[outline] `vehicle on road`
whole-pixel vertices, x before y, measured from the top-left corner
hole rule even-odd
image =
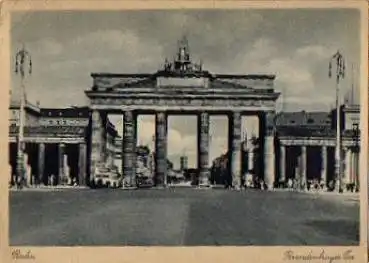
[[[122,187],[123,183],[122,177],[117,168],[115,167],[109,167],[100,164],[96,167],[95,172],[95,177],[93,182],[93,186],[99,188],[118,188]]]

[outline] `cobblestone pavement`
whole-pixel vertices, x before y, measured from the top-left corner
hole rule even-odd
[[[184,189],[140,190],[123,191],[119,189],[113,190],[106,189],[73,191],[66,189],[58,191],[10,191],[10,245],[66,246],[101,245],[167,245],[171,246],[184,245],[335,245],[357,245],[359,241],[359,199],[345,196],[297,193],[293,192],[267,192],[252,190],[238,192],[221,189]]]

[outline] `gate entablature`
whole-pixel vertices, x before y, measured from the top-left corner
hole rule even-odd
[[[123,110],[127,107],[131,109],[148,109],[151,107],[162,107],[171,110],[193,110],[202,108],[210,110],[231,110],[236,108],[242,111],[274,111],[276,101],[280,94],[274,91],[274,75],[212,75],[207,72],[203,74],[189,72],[188,74],[162,71],[156,73],[152,74],[117,74],[95,73],[90,75],[93,77],[94,83],[93,88],[85,92],[91,103],[91,108],[110,110]]]

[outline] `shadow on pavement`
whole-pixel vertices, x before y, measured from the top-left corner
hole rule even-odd
[[[348,220],[338,219],[336,220],[310,220],[305,222],[305,225],[311,227],[317,231],[323,232],[325,235],[329,235],[334,236],[338,238],[344,238],[352,245],[359,245],[359,239],[360,226],[359,222],[355,222]]]

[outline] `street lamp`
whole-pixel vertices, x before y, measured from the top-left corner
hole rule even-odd
[[[342,193],[342,186],[341,163],[341,126],[340,109],[339,86],[340,80],[344,78],[345,74],[345,62],[343,56],[338,50],[332,57],[329,63],[329,78],[332,78],[332,65],[335,61],[336,71],[335,75],[336,79],[336,137],[335,160],[335,172],[336,180],[338,180],[338,191]]]
[[[20,178],[22,183],[24,183],[25,172],[24,155],[25,146],[24,141],[24,136],[25,114],[26,95],[25,86],[25,78],[27,74],[27,66],[29,76],[32,72],[32,62],[30,53],[25,49],[24,44],[21,50],[18,51],[15,56],[15,73],[20,75],[21,81],[20,107],[19,114],[19,126],[18,133],[17,156],[17,182]]]

